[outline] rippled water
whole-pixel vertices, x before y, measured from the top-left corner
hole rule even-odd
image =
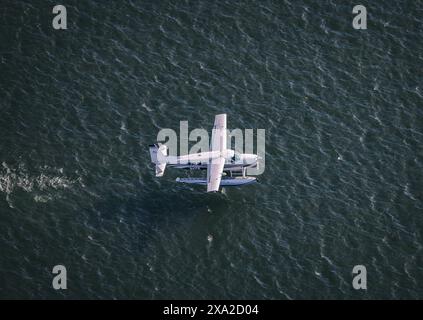
[[[356,3],[345,1],[67,1],[68,30],[56,31],[51,27],[53,1],[2,0],[0,8],[0,298],[269,298],[273,299],[326,298],[352,299],[371,298],[423,298],[423,151],[423,88],[422,1],[365,2],[368,12],[368,30],[352,29],[352,8]],[[258,184],[225,190],[223,194],[204,194],[204,188],[175,184],[174,179],[182,173],[169,169],[163,178],[155,179],[147,148],[162,127],[178,129],[180,120],[189,120],[190,127],[211,128],[215,113],[227,112],[229,128],[266,128],[266,169]],[[53,265],[65,264],[68,274],[68,290],[55,292],[51,285]],[[367,266],[368,282],[366,292],[352,289],[352,267],[361,264]]]

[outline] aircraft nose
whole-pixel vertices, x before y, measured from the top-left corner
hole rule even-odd
[[[249,154],[248,154],[244,156],[244,163],[247,164],[251,164],[257,162],[258,158],[257,155]]]

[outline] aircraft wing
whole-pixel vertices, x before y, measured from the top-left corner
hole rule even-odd
[[[227,121],[226,114],[220,114],[215,116],[214,127],[213,125],[212,134],[210,147],[210,151],[222,151],[226,150],[227,138],[226,130],[227,128]]]
[[[221,156],[211,159],[209,162],[207,170],[207,192],[211,192],[218,191],[220,184],[223,172],[223,170],[225,162],[225,158]]]
[[[214,152],[219,151],[219,153],[223,152],[226,148],[226,142],[227,138],[226,131],[227,123],[226,114],[220,114],[215,116],[214,126],[212,130],[212,136],[211,140],[210,151]],[[218,191],[222,176],[225,162],[225,159],[221,153],[220,156],[210,159],[207,170],[207,192]]]

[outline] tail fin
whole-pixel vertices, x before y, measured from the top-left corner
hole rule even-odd
[[[155,171],[156,177],[160,177],[163,176],[166,167],[167,161],[166,163],[166,158],[168,154],[168,150],[167,146],[159,143],[158,144],[150,145],[149,147],[151,159],[152,163],[156,164]]]

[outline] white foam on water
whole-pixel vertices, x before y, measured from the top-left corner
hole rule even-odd
[[[36,202],[45,203],[53,199],[51,196],[36,195],[35,197],[34,195],[34,201]]]
[[[0,169],[0,192],[5,193],[6,195],[6,199],[10,207],[13,208],[12,200],[11,197],[16,190],[22,190],[29,193],[34,192],[36,193],[33,198],[35,202],[44,203],[54,199],[53,194],[47,193],[54,190],[65,189],[70,187],[77,182],[82,183],[80,178],[74,180],[69,178],[63,174],[63,168],[58,169],[45,166],[38,169],[41,173],[34,175],[29,172],[23,164],[19,164],[17,168],[10,167],[7,163],[2,162],[2,166]],[[45,192],[42,194],[38,193],[41,191]]]

